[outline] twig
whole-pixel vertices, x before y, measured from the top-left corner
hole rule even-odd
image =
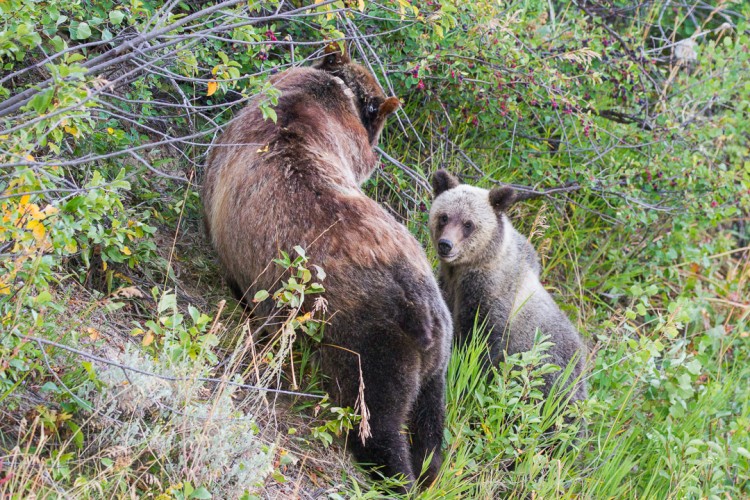
[[[162,375],[119,363],[99,356],[52,341],[22,334],[17,334],[18,337],[26,340],[59,348],[85,358],[132,372],[172,382],[198,381],[212,383],[225,384],[244,389],[288,395],[321,399],[325,396],[313,394],[263,387],[226,380],[206,377],[199,377],[191,378]]]

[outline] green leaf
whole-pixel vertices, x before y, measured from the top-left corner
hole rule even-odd
[[[76,31],[76,39],[81,40],[87,39],[87,38],[91,37],[92,33],[88,23],[82,22],[77,26]]]
[[[52,102],[53,94],[53,89],[49,89],[35,95],[34,98],[30,101],[30,105],[36,112],[40,114],[44,113]]]
[[[194,490],[190,496],[190,498],[201,499],[211,499],[212,497],[211,493],[204,487],[202,486]]]
[[[84,438],[79,426],[75,423],[69,420],[66,423],[68,427],[73,433],[72,439],[74,443],[78,449],[82,449],[84,444]]]
[[[35,302],[38,305],[42,305],[46,304],[52,300],[52,296],[48,291],[44,290],[44,291],[40,292],[38,296],[36,297]]]
[[[261,111],[264,119],[268,119],[270,118],[275,124],[277,121],[277,114],[275,110],[266,104],[260,106]]]
[[[50,40],[56,52],[57,51],[62,51],[66,46],[66,44],[64,40],[58,35],[55,36],[55,37]]]
[[[115,25],[120,25],[125,17],[125,14],[120,10],[112,10],[114,11],[110,11],[109,16],[110,22]]]
[[[198,309],[191,305],[188,305],[188,311],[191,318],[193,322],[193,324],[197,324],[199,320],[200,316]]]
[[[110,302],[105,303],[104,308],[107,312],[113,312],[118,310],[125,306],[125,302],[108,301]]]
[[[269,292],[265,290],[261,290],[257,292],[256,293],[254,297],[253,302],[260,302],[264,300],[269,297]]]
[[[59,389],[55,383],[51,382],[47,382],[41,386],[40,390],[45,392],[58,393],[59,393]]]
[[[160,314],[168,309],[176,309],[176,295],[172,294],[167,294],[165,293],[159,301],[157,309]]]
[[[77,210],[78,208],[82,206],[85,201],[85,198],[81,196],[78,196],[73,198],[66,203],[63,208],[64,211],[72,212]]]

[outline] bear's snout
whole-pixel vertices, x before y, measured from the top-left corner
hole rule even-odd
[[[453,248],[453,244],[450,240],[446,239],[440,239],[438,243],[438,252],[440,256],[445,257],[449,255]]]

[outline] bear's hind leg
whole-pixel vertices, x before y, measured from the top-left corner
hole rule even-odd
[[[363,445],[356,429],[348,434],[347,444],[357,462],[368,465],[375,469],[373,476],[397,477],[402,475],[407,484],[403,491],[407,491],[415,480],[406,427],[418,394],[419,384],[419,361],[410,350],[396,342],[383,341],[389,336],[380,329],[364,338],[341,328],[338,332],[342,338],[351,342],[347,345],[332,339],[331,345],[325,350],[324,365],[325,373],[335,374],[335,378],[328,381],[328,391],[339,405],[355,408],[359,392],[359,382],[362,375],[364,386],[364,400],[369,412],[368,422],[370,434]],[[351,321],[356,329],[364,328],[364,321]],[[344,348],[333,348],[334,344]]]
[[[363,446],[359,436],[351,431],[349,435],[349,446],[357,461],[362,464],[369,464],[373,469],[373,477],[395,477],[405,480],[405,486],[400,493],[406,493],[411,487],[415,479],[415,475],[412,468],[411,459],[407,438],[404,431],[392,415],[372,414],[369,422],[371,434]]]
[[[427,487],[435,481],[443,461],[442,452],[442,443],[445,414],[445,377],[441,370],[422,385],[420,392],[413,410],[409,429],[411,433],[412,442],[411,451],[413,468],[415,475],[419,475],[422,469],[424,460],[432,453],[432,458],[425,472],[420,478],[423,487]]]

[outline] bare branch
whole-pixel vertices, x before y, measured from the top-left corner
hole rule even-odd
[[[229,385],[249,390],[320,399],[325,396],[320,395],[263,387],[235,382],[230,380],[204,377],[187,378],[185,377],[175,377],[157,374],[139,368],[126,365],[56,342],[36,337],[20,334],[16,335],[25,340],[55,347],[77,355],[85,359],[91,360],[132,372],[172,382],[177,382],[196,381]]]

